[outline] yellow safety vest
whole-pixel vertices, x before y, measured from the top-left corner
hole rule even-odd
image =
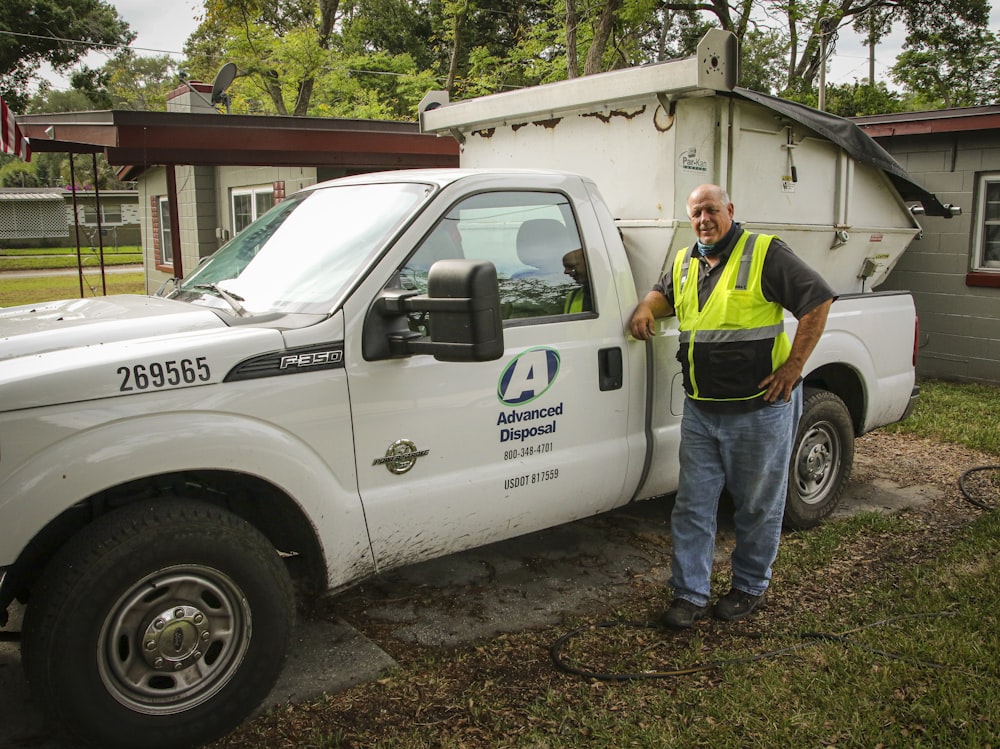
[[[578,288],[571,291],[567,296],[564,302],[564,314],[580,313],[584,311],[584,292],[583,288]]]
[[[773,237],[769,235],[752,235],[745,230],[738,239],[715,287],[702,309],[699,303],[697,262],[692,263],[689,248],[682,250],[675,259],[673,270],[674,305],[679,324],[679,343],[678,358],[681,363],[685,390],[690,398],[705,401],[736,401],[753,399],[765,393],[757,385],[787,360],[792,346],[783,326],[784,311],[781,305],[767,300],[762,292],[762,275],[764,260]],[[756,237],[748,253],[746,247],[751,236]]]

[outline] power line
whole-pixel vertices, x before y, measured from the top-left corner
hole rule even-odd
[[[147,52],[151,52],[172,55],[183,55],[183,53],[175,51],[140,47],[135,47],[128,45],[84,41],[51,36],[33,34],[4,30],[0,30],[0,34],[35,39],[51,41],[55,41],[68,44],[80,45],[92,48],[105,48],[115,50],[124,49]]]

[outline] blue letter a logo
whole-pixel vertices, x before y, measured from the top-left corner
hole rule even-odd
[[[501,403],[510,406],[521,405],[533,401],[547,391],[557,377],[560,366],[560,357],[556,350],[543,347],[539,347],[522,352],[509,363],[502,373],[498,385],[498,398]]]

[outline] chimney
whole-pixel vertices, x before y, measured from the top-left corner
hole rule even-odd
[[[218,113],[218,111],[210,102],[213,86],[208,84],[197,81],[187,81],[182,83],[166,96],[166,111],[171,112]]]

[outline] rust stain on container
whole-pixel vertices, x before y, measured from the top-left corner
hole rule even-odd
[[[630,120],[642,114],[647,110],[644,104],[640,109],[631,112],[620,110],[612,110],[606,113],[602,112],[594,112],[580,115],[584,117],[591,117],[596,118],[607,124],[615,117],[621,117]]]

